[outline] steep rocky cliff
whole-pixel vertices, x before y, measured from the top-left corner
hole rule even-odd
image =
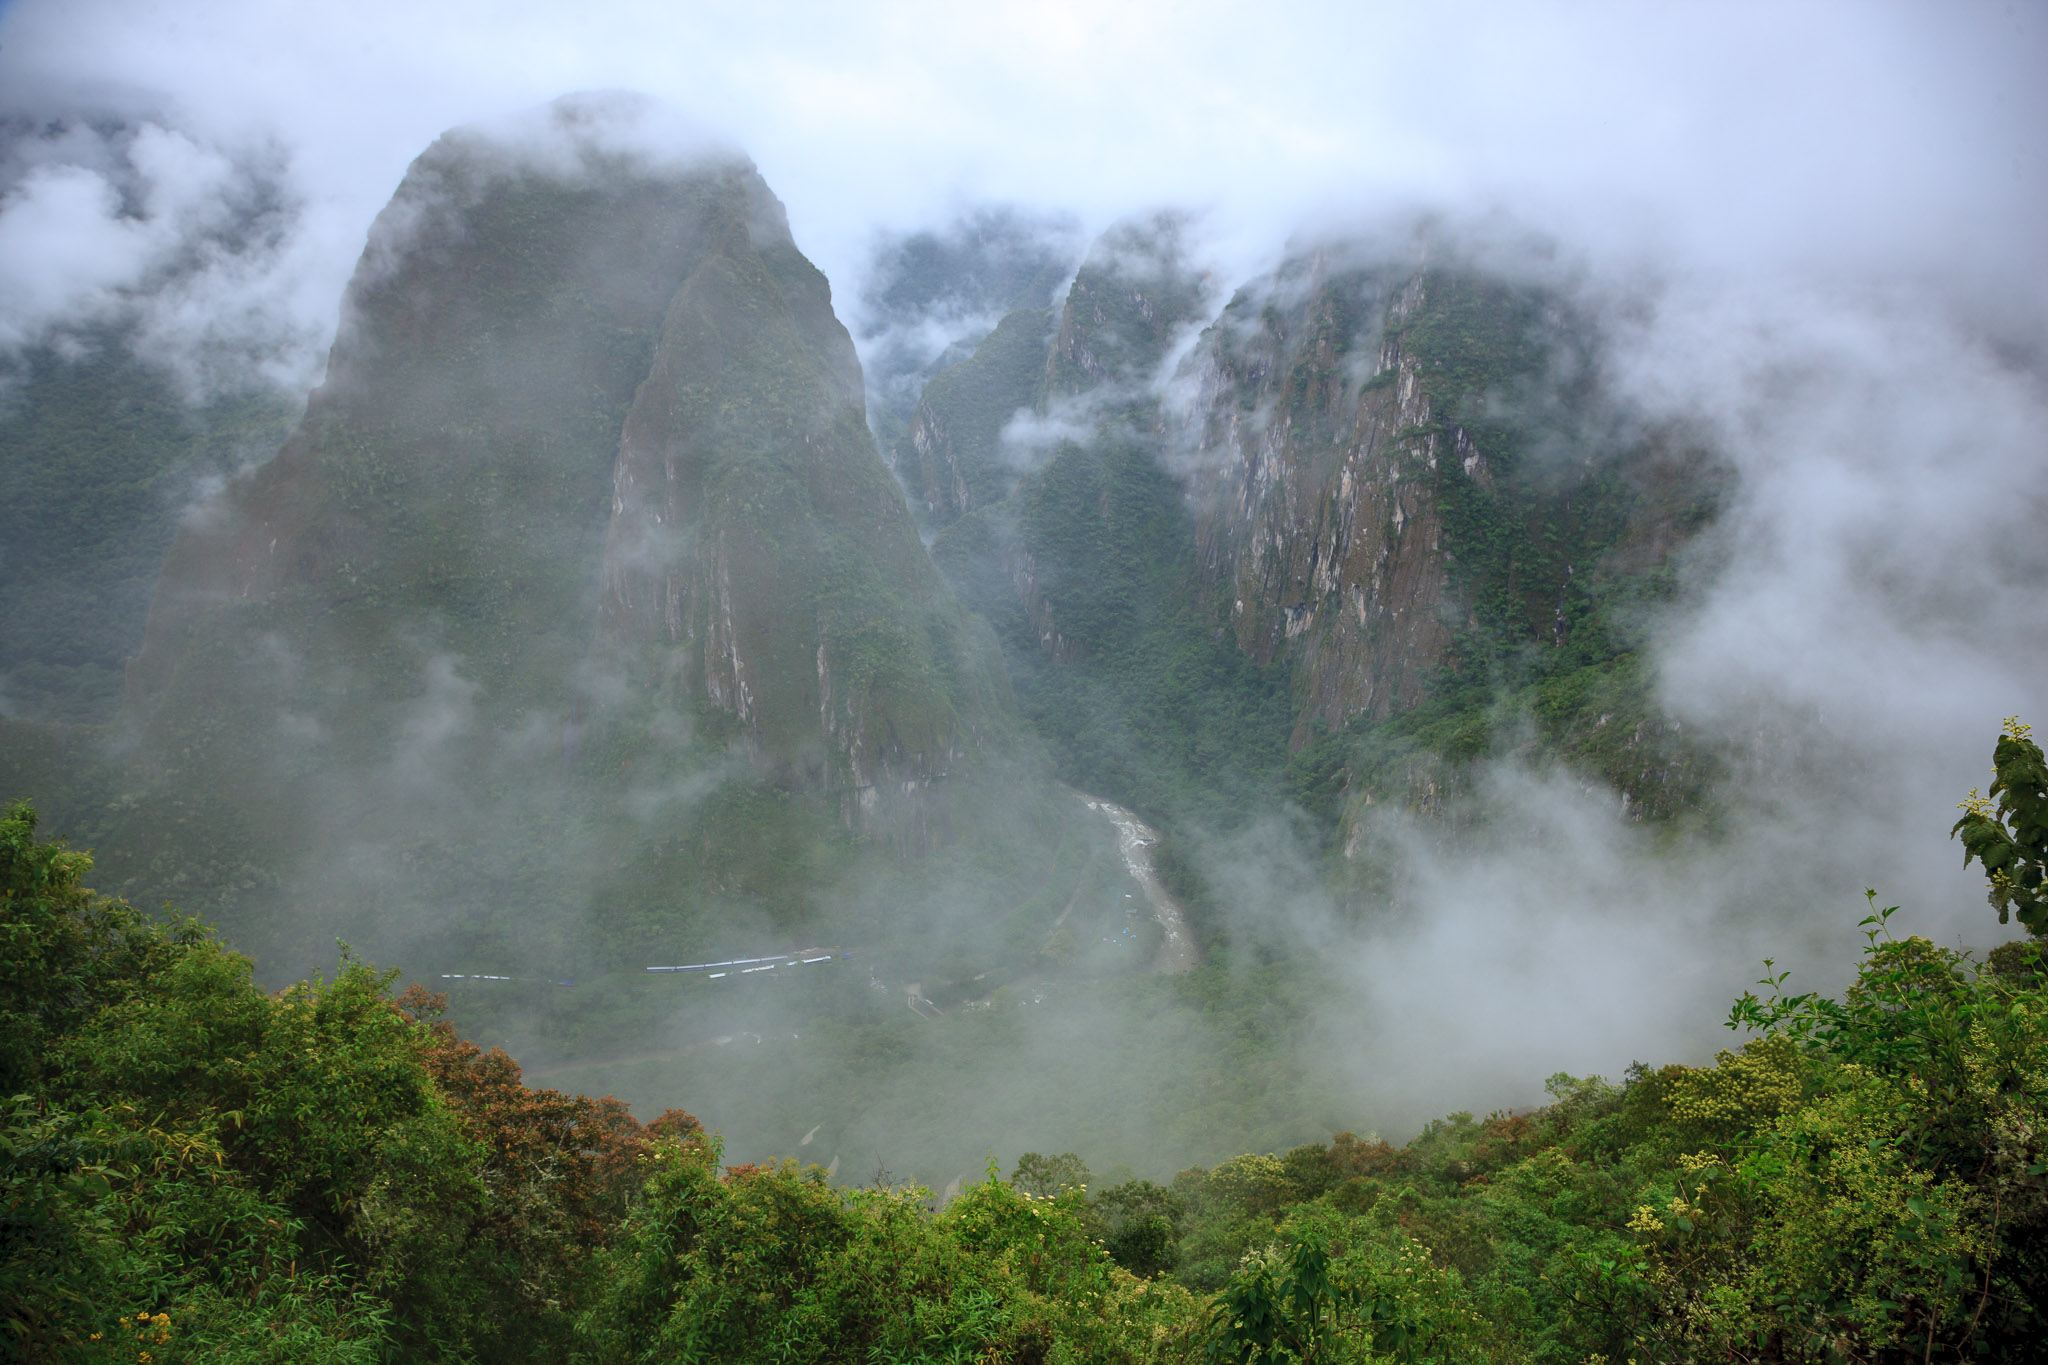
[[[1548,289],[1481,271],[1434,247],[1399,258],[1339,241],[1294,252],[1208,319],[1204,278],[1185,261],[1173,219],[1124,226],[1096,246],[1064,301],[1023,419],[999,424],[988,413],[1017,411],[1027,384],[1020,341],[1046,325],[1030,314],[1005,321],[1018,334],[933,381],[914,421],[912,449],[940,563],[1002,634],[1026,710],[1080,773],[1156,812],[1245,809],[1214,791],[1288,793],[1322,816],[1345,844],[1372,800],[1441,806],[1464,764],[1520,744],[1594,769],[1641,812],[1671,814],[1697,794],[1702,772],[1653,708],[1634,646],[1643,612],[1671,585],[1670,557],[1711,513],[1719,489],[1713,465],[1670,434],[1635,430],[1602,391],[1591,325]],[[1082,700],[1117,717],[1068,718]]]
[[[1197,364],[1199,434],[1192,444],[1199,558],[1209,593],[1224,599],[1238,646],[1263,664],[1285,655],[1296,664],[1299,724],[1340,727],[1357,714],[1380,718],[1419,701],[1426,678],[1443,663],[1454,630],[1465,614],[1449,595],[1443,510],[1437,493],[1441,441],[1417,357],[1403,348],[1401,326],[1424,300],[1424,282],[1412,278],[1391,299],[1388,272],[1333,272],[1321,254],[1285,269],[1264,294],[1240,294],[1211,333]],[[1493,481],[1483,456],[1460,427],[1449,438],[1459,475],[1484,489]]]
[[[1715,463],[1671,433],[1635,428],[1601,388],[1592,328],[1554,293],[1445,259],[1401,266],[1360,259],[1341,245],[1301,253],[1239,294],[1205,338],[1190,367],[1197,398],[1173,444],[1189,471],[1199,530],[1202,590],[1228,617],[1240,649],[1289,666],[1296,707],[1293,749],[1352,730],[1344,766],[1352,813],[1375,796],[1429,805],[1456,781],[1456,764],[1518,745],[1593,768],[1639,810],[1670,815],[1699,793],[1700,763],[1673,753],[1674,728],[1656,713],[1634,652],[1646,610],[1671,589],[1671,557],[1713,513],[1723,476]],[[1457,723],[1422,743],[1424,762],[1406,741],[1451,716]]]
[[[450,135],[419,160],[380,221],[353,286],[327,379],[283,452],[175,545],[130,683],[139,704],[176,690],[194,632],[244,604],[270,604],[295,625],[286,638],[298,652],[405,652],[426,637],[473,674],[487,710],[605,715],[607,666],[731,723],[735,742],[812,789],[872,793],[938,778],[968,738],[966,722],[1001,700],[971,627],[936,576],[865,428],[860,368],[822,276],[796,251],[780,207],[749,165],[723,156],[676,168],[636,166],[572,135],[576,164],[543,168],[471,135]],[[394,676],[351,705],[413,690]]]
[[[861,369],[823,277],[795,248],[781,207],[746,160],[717,150],[657,158],[619,143],[607,103],[570,100],[518,136],[450,133],[420,158],[379,220],[349,290],[327,376],[283,450],[183,529],[172,549],[128,683],[130,734],[119,792],[91,834],[118,885],[168,882],[186,905],[229,921],[259,953],[284,928],[272,902],[284,894],[385,949],[424,935],[523,960],[575,950],[584,915],[621,940],[817,921],[828,886],[866,866],[863,846],[916,855],[974,822],[969,795],[932,789],[998,757],[1016,723],[995,643],[938,577],[865,423]]]

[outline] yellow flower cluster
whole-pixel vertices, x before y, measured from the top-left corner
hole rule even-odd
[[[132,1334],[138,1349],[137,1361],[142,1365],[152,1365],[153,1357],[149,1347],[166,1345],[171,1339],[171,1317],[165,1312],[151,1313],[144,1311],[136,1314],[132,1320],[124,1319],[124,1324]],[[94,1339],[98,1339],[99,1334],[94,1334]]]
[[[2031,726],[2021,722],[2018,715],[2006,717],[2004,725],[2004,733],[2006,737],[2019,741],[2025,741],[2031,739]]]
[[[1800,1100],[1802,1089],[1796,1055],[1788,1039],[1774,1037],[1751,1041],[1739,1052],[1721,1051],[1715,1067],[1687,1071],[1676,1080],[1672,1104],[1674,1116],[1683,1122],[1747,1127],[1774,1117]]]

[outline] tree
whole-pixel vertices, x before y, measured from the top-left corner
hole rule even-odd
[[[2048,762],[2031,736],[2031,728],[2009,716],[1993,755],[1994,776],[1986,797],[1973,790],[1960,807],[1965,812],[1952,828],[1952,837],[1962,840],[1966,867],[1973,858],[1981,863],[1990,880],[1989,899],[2004,924],[2015,911],[2022,925],[2036,936],[2048,935],[2048,848]]]
[[[1139,1276],[1152,1277],[1172,1271],[1178,1259],[1177,1243],[1188,1217],[1184,1202],[1171,1191],[1148,1180],[1133,1180],[1105,1190],[1091,1202],[1092,1211],[1105,1227],[1104,1248],[1119,1265]]]
[[[1091,1179],[1089,1168],[1080,1156],[1071,1152],[1050,1156],[1029,1152],[1020,1157],[1009,1183],[1018,1189],[1043,1197],[1051,1197],[1067,1189],[1084,1190]]]

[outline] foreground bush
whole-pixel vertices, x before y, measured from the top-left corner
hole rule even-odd
[[[1787,992],[1784,973],[1736,1003],[1728,1023],[1755,1036],[1708,1067],[1634,1068],[1623,1084],[1553,1076],[1551,1106],[1526,1114],[1450,1115],[1402,1149],[1354,1138],[1183,1173],[1173,1184],[1194,1215],[1180,1247],[1187,1273],[1214,1275],[1226,1263],[1208,1337],[1212,1358],[1246,1362],[1372,1359],[1565,1362],[2041,1360],[2048,1326],[2048,978],[2039,937],[2002,946],[1984,962],[1890,930],[1891,909],[1866,916],[1867,947],[1855,983],[1840,1000]],[[2048,767],[2026,728],[2012,720],[1996,746],[1991,799],[1970,799],[1955,834],[1989,874],[1992,905],[2037,930],[2048,848]]]
[[[159,922],[84,889],[89,859],[34,838],[34,813],[19,805],[0,818],[0,1359],[35,1361],[867,1362],[1583,1362],[2040,1360],[2048,1295],[2048,975],[2038,938],[2001,946],[1985,963],[1889,929],[1893,910],[1870,913],[1861,971],[1841,1000],[1789,992],[1782,973],[1736,1003],[1728,1022],[1753,1036],[1706,1067],[1633,1068],[1620,1084],[1556,1075],[1541,1110],[1439,1119],[1405,1147],[1352,1136],[1091,1193],[1081,1157],[1030,1155],[935,1211],[925,1190],[836,1189],[816,1166],[722,1166],[719,1141],[680,1111],[642,1127],[616,1102],[528,1089],[511,1059],[461,1040],[426,993],[388,994],[394,977],[346,959],[336,978],[265,994],[243,960],[190,921]],[[1990,875],[1992,904],[2035,928],[2048,864],[2048,763],[2016,721],[1998,744],[1992,799],[1969,801],[1956,835]]]
[[[84,888],[89,858],[35,839],[35,814],[24,804],[0,819],[0,1360],[243,1362],[753,1360],[1174,1360],[1196,1323],[1192,1297],[1176,1286],[1145,1284],[1109,1260],[1079,1190],[1042,1200],[992,1177],[934,1216],[923,1191],[841,1191],[795,1166],[721,1169],[717,1142],[679,1111],[642,1127],[618,1103],[527,1088],[510,1059],[461,1040],[423,991],[390,998],[393,976],[347,960],[336,978],[264,993],[241,958],[192,921],[163,924]]]

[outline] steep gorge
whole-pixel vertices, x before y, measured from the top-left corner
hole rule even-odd
[[[961,834],[1031,844],[1041,833],[994,834],[967,787],[1010,762],[1017,727],[995,644],[939,578],[866,427],[861,369],[824,277],[796,250],[781,206],[745,159],[718,150],[654,157],[613,141],[607,100],[570,99],[514,139],[452,132],[419,158],[375,227],[349,291],[326,379],[282,450],[185,525],[172,546],[128,680],[127,734],[73,828],[99,846],[112,886],[171,890],[261,952],[296,939],[301,914],[393,956],[412,943],[530,963],[668,935],[790,933],[848,894],[869,905],[918,856]],[[1030,783],[1000,798],[1029,809]]]
[[[1670,433],[1636,429],[1601,387],[1592,328],[1554,288],[1479,269],[1427,242],[1402,258],[1339,240],[1301,249],[1241,288],[1213,321],[1170,221],[1120,227],[1089,253],[1058,316],[1011,314],[973,356],[931,383],[897,465],[938,533],[933,552],[963,593],[1002,634],[1026,711],[1051,737],[1075,777],[1161,817],[1231,818],[1216,789],[1294,795],[1351,850],[1366,806],[1379,799],[1436,811],[1472,762],[1512,747],[1593,770],[1642,815],[1670,816],[1696,802],[1709,764],[1656,712],[1636,649],[1644,620],[1673,589],[1673,556],[1712,516],[1724,477],[1712,460]],[[1067,723],[1078,697],[1119,712],[1122,725]]]
[[[1376,801],[1443,815],[1476,762],[1515,748],[1578,767],[1654,818],[1693,806],[1706,768],[1657,716],[1631,632],[1671,587],[1671,555],[1713,511],[1712,471],[1679,441],[1607,421],[1583,325],[1553,291],[1485,273],[1434,247],[1393,259],[1340,241],[1297,251],[1223,302],[1175,213],[1122,223],[1093,245],[1058,298],[1059,248],[990,230],[995,267],[956,252],[941,273],[1023,306],[953,345],[901,419],[892,481],[869,431],[863,372],[823,277],[797,250],[781,207],[750,165],[729,151],[637,152],[607,140],[604,101],[569,100],[515,140],[455,132],[420,157],[369,238],[323,384],[282,450],[180,530],[159,583],[119,728],[87,744],[9,732],[9,783],[49,793],[48,772],[80,770],[53,803],[119,891],[176,897],[262,952],[306,938],[284,902],[392,957],[421,942],[473,962],[552,961],[722,935],[745,944],[822,925],[896,935],[939,924],[990,951],[1032,952],[1031,879],[1074,820],[1046,769],[1166,830],[1161,866],[1188,870],[1175,839],[1295,803],[1332,848],[1353,854]],[[927,304],[963,339],[959,290],[926,290],[890,316],[913,332]]]

